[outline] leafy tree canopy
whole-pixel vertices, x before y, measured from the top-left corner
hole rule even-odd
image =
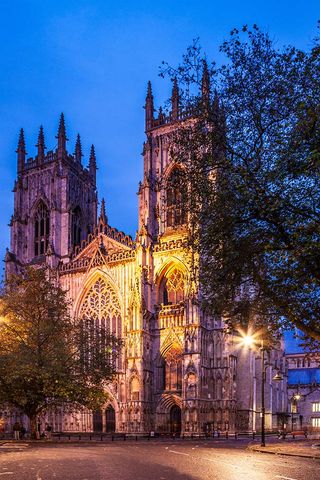
[[[175,133],[171,155],[176,161],[184,164],[189,186],[190,243],[200,255],[201,261],[197,273],[201,281],[204,306],[213,314],[222,315],[231,325],[257,329],[262,326],[275,333],[280,329],[298,327],[305,336],[305,341],[318,348],[320,340],[320,136],[320,46],[318,37],[309,51],[302,51],[291,45],[280,50],[268,35],[255,26],[250,30],[246,25],[241,31],[233,30],[220,49],[227,61],[221,66],[208,65],[197,40],[189,48],[178,69],[163,63],[160,74],[178,78],[182,93],[180,106],[186,120]]]
[[[47,410],[56,408],[77,409],[84,407],[95,410],[106,401],[105,384],[112,379],[115,372],[115,358],[121,347],[122,342],[89,321],[74,320],[70,314],[70,306],[66,297],[66,293],[61,287],[57,286],[47,270],[28,267],[23,274],[10,276],[2,290],[0,300],[0,403],[19,409],[29,417],[34,433],[36,426],[36,417]]]

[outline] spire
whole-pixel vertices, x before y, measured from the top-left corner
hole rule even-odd
[[[175,77],[173,82],[172,95],[171,99],[172,109],[172,120],[174,121],[178,120],[179,116],[179,90],[177,80],[177,78]]]
[[[145,107],[146,112],[145,115],[145,119],[146,131],[150,130],[152,128],[154,117],[154,101],[152,91],[151,82],[149,81],[148,83],[146,100]]]
[[[96,173],[97,167],[96,162],[96,158],[94,145],[91,145],[90,155],[89,162],[89,172],[94,182],[94,185],[96,182]]]
[[[160,106],[158,113],[158,119],[160,123],[160,124],[164,123],[165,118],[162,107]]]
[[[105,201],[103,197],[101,201],[101,206],[99,218],[99,223],[103,223],[101,224],[106,225],[108,224],[108,219],[106,214],[105,205]]]
[[[68,140],[66,136],[65,122],[64,115],[65,114],[61,113],[60,118],[58,130],[58,133],[56,137],[58,140],[58,158],[61,159],[65,156],[66,152],[66,141]]]
[[[44,137],[43,126],[41,125],[39,130],[38,139],[36,146],[38,148],[37,163],[43,163],[44,159],[46,146],[45,145],[45,141]]]
[[[81,164],[81,159],[83,155],[82,152],[82,148],[81,141],[79,133],[78,132],[76,140],[74,156],[75,156],[76,162]]]
[[[25,166],[26,152],[24,135],[24,131],[21,127],[19,135],[18,146],[16,151],[17,155],[17,170],[19,176],[23,171]]]
[[[201,88],[202,92],[202,98],[205,106],[207,107],[209,106],[210,96],[210,80],[208,66],[206,60],[203,60],[203,72]]]

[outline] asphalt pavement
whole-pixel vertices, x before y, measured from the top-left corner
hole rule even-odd
[[[218,441],[202,442],[190,441],[188,442],[152,442],[93,444],[42,444],[42,445],[22,443],[0,446],[0,478],[19,480],[157,480],[268,480],[272,479],[293,480],[320,480],[320,460],[264,454],[247,450],[247,442],[230,443]]]

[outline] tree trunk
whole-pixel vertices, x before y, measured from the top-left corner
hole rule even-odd
[[[37,439],[39,438],[37,426],[37,415],[35,414],[30,414],[28,416],[30,424],[31,438],[33,439]]]

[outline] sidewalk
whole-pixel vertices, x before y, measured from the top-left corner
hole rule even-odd
[[[248,449],[252,451],[271,454],[290,456],[294,456],[308,458],[313,458],[320,459],[320,440],[316,440],[294,441],[295,440],[278,443],[272,443],[263,447],[257,444],[248,446]]]

